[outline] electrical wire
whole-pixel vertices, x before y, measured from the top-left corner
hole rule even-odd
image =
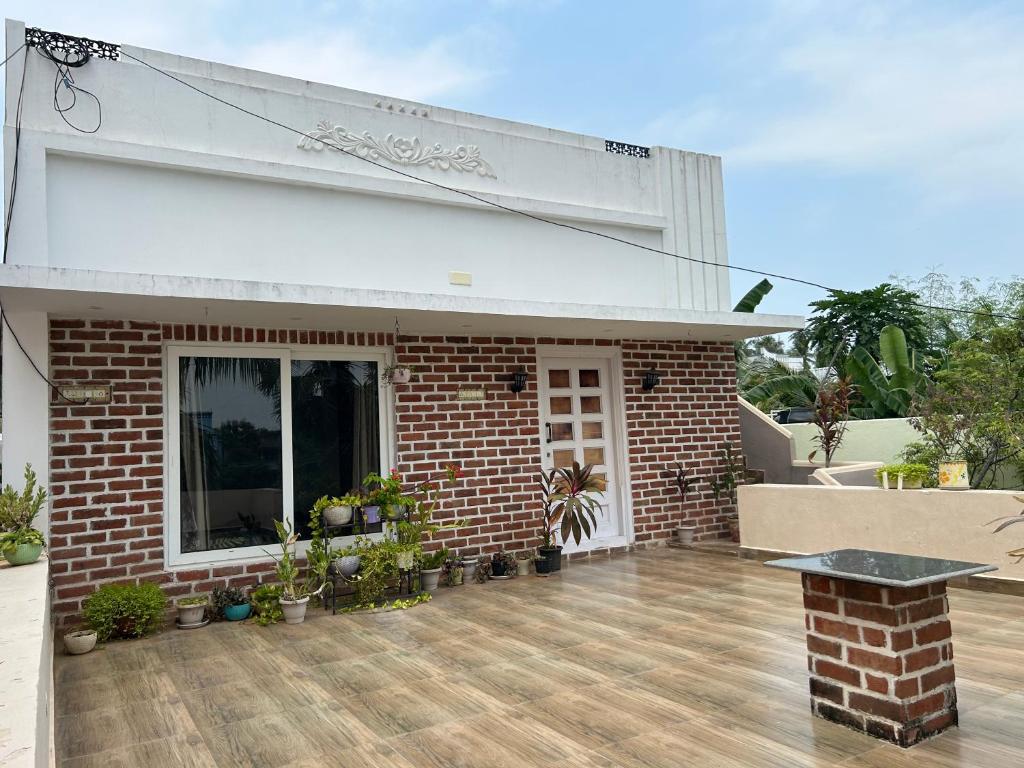
[[[542,223],[611,241],[649,252],[693,263],[787,281],[833,293],[840,293],[845,291],[812,280],[731,264],[723,264],[683,255],[637,243],[612,235],[565,222],[556,220],[507,206],[483,196],[422,177],[376,161],[371,158],[346,149],[320,137],[314,136],[300,129],[256,112],[207,91],[122,49],[121,56],[128,58],[173,81],[199,94],[237,111],[354,158],[394,174],[465,197],[505,212],[525,217]],[[1024,318],[1008,314],[933,305],[917,302],[908,302],[917,308],[1005,319],[1024,323]]]
[[[5,214],[3,252],[3,264],[7,263],[8,249],[17,189],[22,123],[22,113],[28,57],[28,52],[26,48],[15,116],[15,139],[14,158],[12,164],[12,177],[7,198],[7,210]],[[29,353],[12,326],[1,303],[0,305],[0,320],[7,329],[27,361],[43,381],[57,394],[59,399],[74,404],[85,404],[89,401],[73,401],[63,397],[58,386],[44,373]],[[5,64],[19,51],[26,46],[24,44],[2,62]]]
[[[53,91],[53,105],[55,110],[69,127],[81,133],[93,134],[99,131],[102,125],[102,105],[99,98],[92,92],[77,85],[73,76],[71,70],[85,65],[91,58],[90,54],[86,51],[65,46],[62,48],[54,44],[57,40],[56,33],[44,33],[41,41],[35,45],[35,49],[40,56],[54,64],[55,72]],[[79,93],[92,99],[97,108],[97,122],[94,128],[84,128],[73,123],[67,116],[77,105]],[[60,94],[62,84],[66,93],[70,94],[70,103],[65,106],[60,103]]]
[[[2,67],[8,63],[21,49],[25,47],[25,43],[22,43],[10,54],[0,63],[0,67]]]

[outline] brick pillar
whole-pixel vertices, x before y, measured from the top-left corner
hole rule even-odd
[[[816,715],[906,748],[957,723],[955,680],[945,581],[918,587],[888,587],[804,573],[803,578],[812,713]]]

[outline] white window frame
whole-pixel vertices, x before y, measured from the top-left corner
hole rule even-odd
[[[379,374],[390,360],[390,349],[382,347],[314,347],[301,345],[189,343],[169,345],[165,348],[164,371],[166,382],[164,404],[165,421],[164,546],[166,568],[173,569],[233,562],[263,562],[269,559],[268,550],[276,551],[273,545],[243,547],[187,553],[181,552],[180,505],[180,411],[179,362],[182,357],[198,356],[205,357],[279,358],[281,367],[282,500],[284,521],[294,525],[293,449],[291,387],[291,364],[293,360],[376,362]],[[393,464],[394,426],[394,406],[388,387],[378,380],[380,466],[383,473]],[[309,541],[299,541],[296,553],[303,556]],[[345,542],[355,537],[339,537],[335,542]]]

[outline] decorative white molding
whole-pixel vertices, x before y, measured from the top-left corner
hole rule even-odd
[[[297,146],[303,150],[322,151],[327,143],[346,151],[374,160],[385,160],[399,165],[414,166],[424,165],[446,171],[472,172],[485,177],[496,178],[493,168],[480,156],[479,148],[475,145],[460,145],[452,149],[445,149],[439,142],[426,148],[417,137],[407,138],[397,137],[390,133],[381,141],[365,130],[362,134],[353,133],[339,125],[331,126],[327,121],[320,121],[315,130],[300,138]]]

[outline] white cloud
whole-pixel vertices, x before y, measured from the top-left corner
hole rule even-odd
[[[932,200],[1024,193],[1024,15],[1014,5],[983,11],[967,9],[956,16],[934,4],[896,3],[851,6],[790,1],[776,6],[772,16],[725,40],[739,51],[738,62],[726,63],[745,99],[730,98],[728,112],[702,101],[694,113],[675,111],[678,128],[685,135],[696,124],[733,166],[807,165],[846,173],[899,174],[921,185]],[[755,84],[768,80],[772,101],[760,102]],[[752,49],[742,50],[743,40],[753,41]]]
[[[42,28],[161,50],[311,80],[415,100],[434,99],[480,85],[493,74],[496,54],[501,48],[485,29],[469,25],[447,24],[448,32],[412,44],[405,41],[414,36],[401,34],[403,27],[414,25],[416,9],[407,2],[364,2],[361,6],[342,9],[330,3],[308,3],[292,6],[255,7],[233,0],[136,3],[123,0],[78,6],[46,0],[8,0],[4,14]]]

